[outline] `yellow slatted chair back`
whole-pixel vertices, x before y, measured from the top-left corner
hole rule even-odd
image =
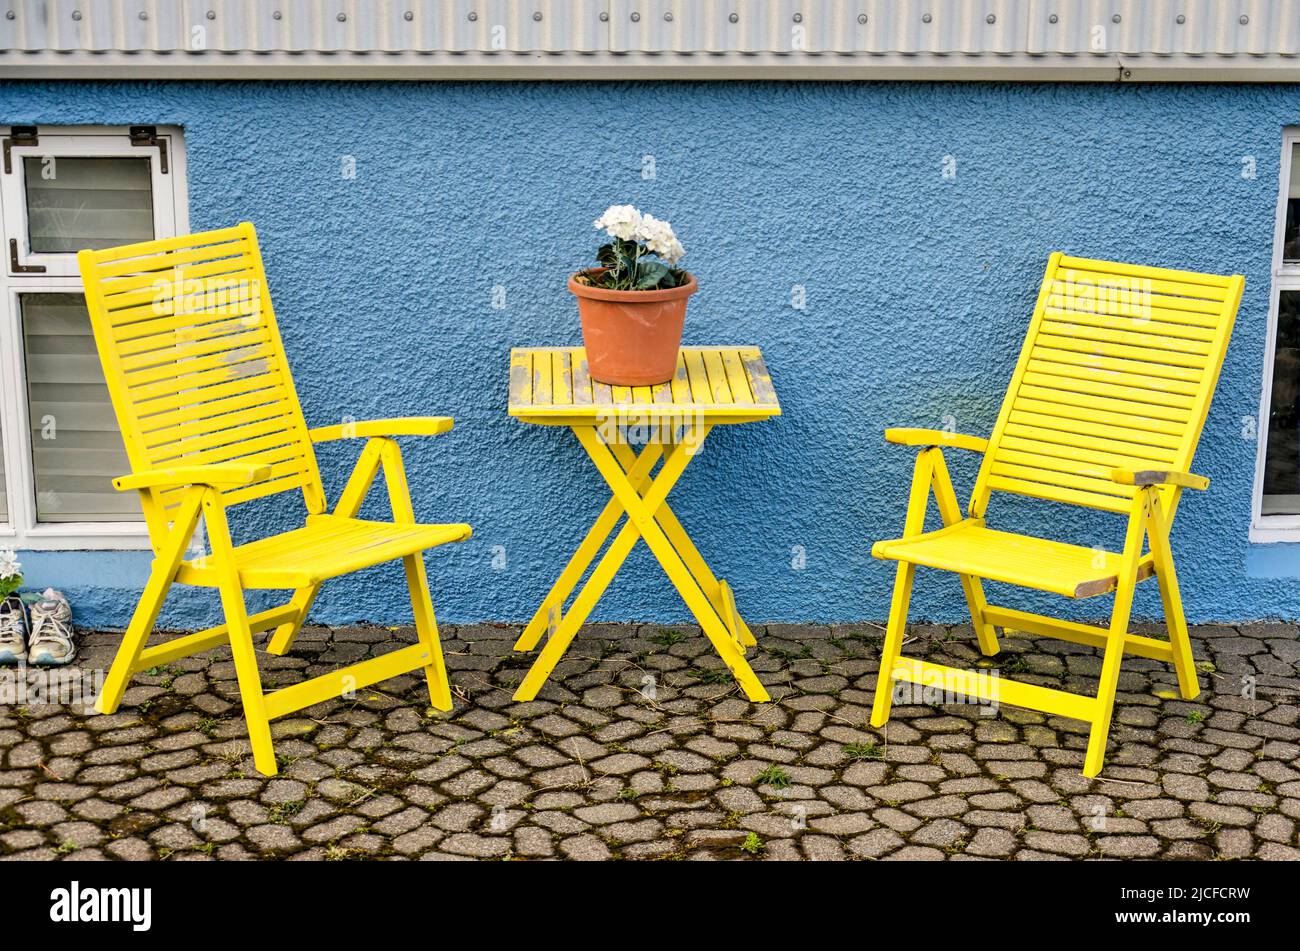
[[[983,518],[991,493],[998,491],[1128,514],[1137,488],[1113,482],[1112,469],[1189,471],[1222,364],[1245,282],[1240,278],[1069,257],[1058,252],[1051,255],[1026,339],[984,458],[972,498],[971,515]],[[1165,488],[1166,512],[1172,512],[1178,497],[1177,488]]]
[[[302,490],[309,512],[323,512],[325,504],[317,463],[276,324],[254,227],[246,222],[236,227],[97,251],[83,251],[78,255],[94,337],[132,470],[221,463],[244,463],[270,466],[268,479],[223,494],[228,506],[288,490]],[[143,502],[154,549],[159,548],[185,487],[152,490]]]

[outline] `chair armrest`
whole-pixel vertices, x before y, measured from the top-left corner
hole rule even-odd
[[[982,453],[987,449],[988,440],[984,438],[939,430],[908,428],[893,428],[885,430],[885,439],[892,443],[909,446],[938,446],[958,448]]]
[[[215,487],[246,485],[269,478],[271,466],[267,465],[239,464],[215,464],[140,471],[113,479],[113,486],[120,491],[150,489],[189,485],[205,485]]]
[[[1200,490],[1208,488],[1210,481],[1208,477],[1185,472],[1165,470],[1140,470],[1112,469],[1111,474],[1112,480],[1119,484],[1143,487],[1161,485],[1171,485]]]
[[[403,418],[351,422],[309,429],[309,435],[313,443],[326,442],[349,438],[390,437],[397,436],[428,436],[449,432],[453,427],[453,419],[449,417],[407,417]]]

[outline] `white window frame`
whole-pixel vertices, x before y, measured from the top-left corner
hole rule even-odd
[[[1285,291],[1300,291],[1300,262],[1283,262],[1283,246],[1292,158],[1300,140],[1300,127],[1288,127],[1283,130],[1281,159],[1279,165],[1279,194],[1275,219],[1271,281],[1260,407],[1256,425],[1257,455],[1249,533],[1249,541],[1259,543],[1300,542],[1300,515],[1262,514],[1265,463],[1267,452],[1268,424],[1270,419],[1280,294]]]
[[[131,144],[128,127],[82,126],[38,126],[36,145],[12,144],[12,173],[0,173],[0,221],[3,225],[3,265],[0,269],[0,429],[8,507],[8,522],[0,521],[0,546],[37,550],[146,550],[151,547],[144,518],[137,521],[37,522],[19,295],[25,293],[77,293],[83,290],[74,254],[30,254],[26,215],[24,157],[62,157],[150,157],[156,238],[189,233],[186,161],[181,128],[157,126],[157,136],[167,149],[168,173],[161,174],[159,146]],[[44,273],[12,273],[8,242],[11,237],[19,238],[18,263],[45,265]],[[0,136],[10,136],[12,128],[0,126]]]

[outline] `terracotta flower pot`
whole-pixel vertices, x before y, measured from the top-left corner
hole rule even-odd
[[[611,290],[577,283],[571,275],[568,288],[577,298],[589,373],[592,379],[607,384],[631,386],[661,384],[673,378],[679,352],[688,297],[699,288],[693,275],[687,284],[674,288],[646,291]]]

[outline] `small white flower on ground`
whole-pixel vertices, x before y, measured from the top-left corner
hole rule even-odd
[[[18,577],[21,571],[21,564],[17,559],[16,552],[12,549],[0,549],[0,579],[8,579]]]

